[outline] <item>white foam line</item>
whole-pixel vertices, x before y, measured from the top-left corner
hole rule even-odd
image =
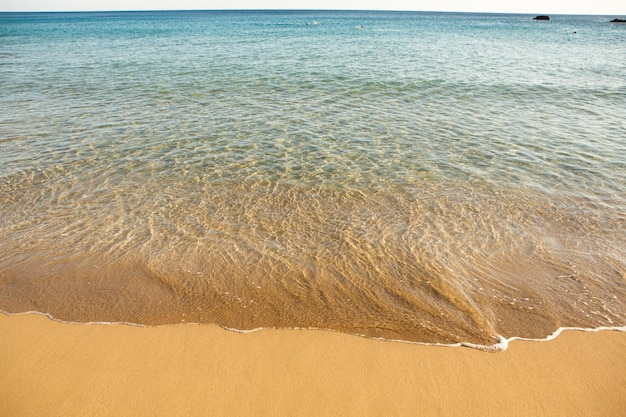
[[[28,311],[16,313],[7,312],[3,310],[0,310],[0,314],[4,314],[10,316],[16,316],[32,314],[37,315],[43,316],[53,321],[65,324],[74,324],[79,325],[83,324],[88,325],[126,325],[136,327],[154,327],[152,326],[129,322],[105,322],[93,321],[87,322],[69,321],[58,319],[50,314],[37,311]]]
[[[467,342],[461,342],[449,344],[441,343],[416,342],[399,339],[392,339],[372,337],[361,334],[352,334],[330,329],[312,327],[306,328],[301,327],[279,328],[273,328],[261,327],[245,330],[227,327],[212,323],[173,323],[168,325],[214,325],[228,331],[244,334],[270,329],[277,330],[297,330],[304,331],[308,330],[323,331],[327,331],[336,333],[347,334],[372,340],[412,344],[417,345],[449,347],[466,347],[488,352],[502,352],[508,349],[509,343],[516,340],[538,342],[544,342],[552,340],[559,336],[564,331],[577,331],[588,332],[615,331],[626,332],[626,326],[616,326],[612,327],[602,326],[594,328],[570,327],[561,327],[549,335],[544,338],[530,338],[515,336],[507,338],[498,334],[496,336],[500,341],[492,345],[484,345]],[[146,325],[128,322],[80,322],[60,320],[49,314],[36,311],[29,311],[17,313],[12,313],[0,310],[1,314],[13,316],[32,314],[44,316],[53,321],[66,324],[107,325],[125,325],[137,327],[157,327],[163,325]]]
[[[529,338],[519,337],[515,336],[508,339],[509,342],[514,340],[531,341],[541,342],[548,341],[552,340],[559,336],[563,331],[581,331],[586,332],[613,331],[617,331],[626,332],[626,326],[618,326],[612,327],[600,326],[602,327],[592,328],[570,327],[561,327],[551,334],[542,339]]]

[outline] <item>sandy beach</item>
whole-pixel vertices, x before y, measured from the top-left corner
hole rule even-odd
[[[179,325],[147,328],[124,325],[68,324],[55,322],[41,315],[26,314],[16,316],[0,315],[0,416],[189,416],[552,416],[620,416],[626,408],[626,333],[616,331],[588,332],[567,331],[550,342],[513,341],[504,353],[487,353],[472,349],[417,345],[372,340],[331,332],[303,330],[267,330],[241,334],[206,325]]]

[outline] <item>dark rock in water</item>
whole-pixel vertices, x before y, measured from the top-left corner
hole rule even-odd
[[[534,16],[533,20],[550,20],[549,16],[543,15],[539,15],[535,17]]]
[[[617,19],[617,18],[610,21],[612,23],[626,23],[626,20],[622,19]]]

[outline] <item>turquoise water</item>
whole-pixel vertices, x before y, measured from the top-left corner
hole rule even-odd
[[[68,321],[119,321],[146,324],[197,322],[244,330],[261,327],[312,327],[409,341],[491,343],[498,336],[545,337],[559,327],[623,326],[626,321],[626,95],[626,65],[616,52],[626,44],[626,27],[601,16],[553,16],[549,22],[532,21],[533,16],[402,12],[213,11],[209,12],[165,12],[0,14],[0,311],[39,311]]]

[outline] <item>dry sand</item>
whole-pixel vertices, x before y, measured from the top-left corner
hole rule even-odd
[[[626,333],[614,331],[591,333],[567,331],[551,342],[512,341],[505,353],[487,353],[467,348],[438,347],[379,341],[324,331],[267,330],[246,334],[240,334],[205,325],[186,325],[146,328],[123,325],[86,325],[57,323],[39,315],[0,315],[0,417],[41,416],[445,416],[624,416],[626,412]]]

